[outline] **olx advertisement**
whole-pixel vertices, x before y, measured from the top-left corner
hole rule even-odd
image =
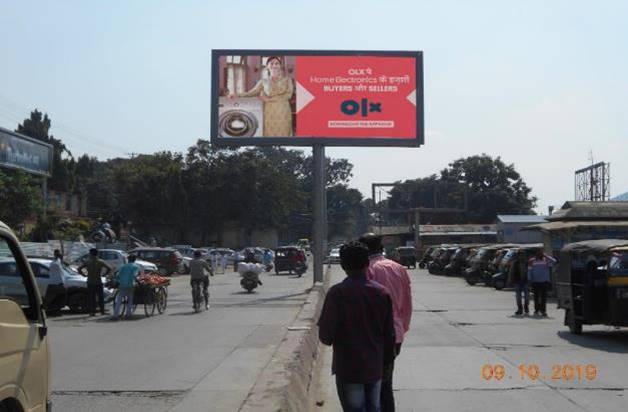
[[[337,52],[293,51],[289,54],[274,50],[231,50],[213,52],[212,142],[224,145],[309,145],[318,143],[340,146],[418,146],[423,144],[423,97],[422,54],[417,52]]]

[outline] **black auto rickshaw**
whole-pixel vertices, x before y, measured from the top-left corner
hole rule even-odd
[[[583,324],[600,324],[612,326],[628,326],[628,240],[612,239],[604,239],[578,242],[565,245],[559,254],[559,267],[555,283],[558,299],[558,307],[565,309],[565,317],[564,322],[573,334],[581,334]]]
[[[451,258],[449,262],[444,269],[444,273],[448,276],[459,276],[468,266],[468,258],[471,253],[476,249],[482,245],[470,244],[472,245],[460,245],[454,253]]]
[[[452,257],[458,248],[458,245],[444,245],[439,248],[438,253],[434,254],[433,259],[428,265],[428,270],[430,274],[439,275],[443,274],[445,268],[449,263]]]
[[[474,285],[481,282],[488,286],[492,284],[492,273],[489,267],[490,263],[501,250],[518,246],[514,244],[492,244],[479,248],[478,251],[470,261],[469,266],[464,272],[465,279],[469,285]]]
[[[409,268],[416,268],[417,259],[416,258],[416,249],[411,246],[403,246],[401,247],[397,247],[393,253],[396,261],[400,264]]]
[[[419,262],[419,268],[423,269],[426,268],[427,264],[433,259],[432,255],[437,248],[438,247],[436,244],[435,246],[431,246],[426,249],[422,257]]]

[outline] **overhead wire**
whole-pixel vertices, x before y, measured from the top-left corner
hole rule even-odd
[[[133,152],[133,150],[123,148],[119,146],[106,143],[92,138],[68,126],[59,120],[55,119],[52,123],[52,129],[63,132],[62,138],[72,142],[78,146],[82,146],[84,152],[88,154],[93,151],[94,147],[108,153],[126,157],[128,153]],[[22,123],[25,119],[19,120],[20,115],[19,112],[31,113],[31,109],[27,109],[8,98],[0,93],[0,114],[5,113],[1,116],[16,123],[16,125]],[[90,145],[92,149],[88,149]]]

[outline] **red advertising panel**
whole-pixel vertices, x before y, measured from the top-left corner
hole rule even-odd
[[[296,74],[297,97],[297,136],[364,138],[390,137],[408,139],[416,139],[416,97],[415,58],[409,57],[337,56],[300,56],[295,59],[298,70]]]
[[[289,145],[298,146],[318,144],[333,146],[418,146],[423,144],[423,91],[422,54],[418,52],[359,52],[317,51],[237,50],[214,50],[212,57],[212,143],[231,146],[246,145]]]

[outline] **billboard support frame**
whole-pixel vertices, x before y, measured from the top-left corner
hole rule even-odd
[[[314,217],[313,222],[314,264],[313,283],[324,281],[324,261],[327,226],[327,212],[325,190],[325,145],[313,145],[314,189],[314,194],[313,211]]]

